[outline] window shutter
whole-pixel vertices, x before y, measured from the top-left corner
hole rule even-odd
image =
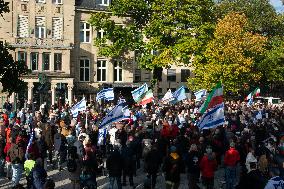
[[[29,35],[28,29],[29,27],[28,20],[28,16],[19,15],[18,29],[18,33],[19,37],[28,37]]]
[[[62,37],[62,27],[63,23],[62,20],[64,19],[60,18],[53,18],[53,24],[52,28],[53,38],[56,39],[61,39]]]

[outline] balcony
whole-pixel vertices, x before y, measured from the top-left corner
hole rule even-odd
[[[72,49],[74,45],[72,44],[74,43],[69,43],[65,40],[61,40],[46,38],[38,39],[40,38],[20,38],[16,37],[14,41],[10,45],[17,48],[22,48],[27,47],[37,49],[39,48],[44,49],[52,49],[50,48],[57,49]]]

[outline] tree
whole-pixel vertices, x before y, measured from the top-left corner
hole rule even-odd
[[[104,29],[106,32],[104,39],[96,38],[95,43],[99,48],[99,54],[103,56],[115,58],[117,57],[121,58],[128,54],[132,51],[136,51],[136,57],[141,68],[152,70],[162,67],[167,67],[173,64],[189,64],[192,58],[193,53],[197,53],[203,50],[203,46],[212,35],[214,30],[214,20],[213,11],[211,8],[214,4],[212,0],[124,0],[113,0],[109,10],[113,14],[102,12],[94,13],[91,17],[89,21],[96,30]],[[113,16],[124,18],[123,25],[117,25],[113,20]],[[106,41],[112,42],[107,44]]]
[[[211,89],[218,81],[222,81],[225,87],[225,91],[238,92],[238,90],[242,88],[245,83],[252,82],[258,82],[261,77],[261,73],[255,69],[256,60],[265,50],[265,45],[267,41],[267,38],[249,31],[249,27],[248,20],[244,14],[236,13],[233,12],[218,21],[214,34],[214,38],[209,42],[203,55],[204,58],[196,58],[193,64],[195,69],[194,71],[195,77],[189,79],[189,84],[191,89],[195,89],[204,88]]]
[[[24,81],[20,77],[26,74],[30,72],[29,71],[24,61],[15,61],[10,53],[10,51],[14,49],[10,47],[9,46],[9,45],[1,41],[0,42],[0,81],[2,84],[3,88],[3,92],[8,92],[10,96],[13,92],[19,92],[23,90],[26,85]],[[1,14],[9,12],[9,10],[8,3],[3,0],[0,0],[0,14]]]
[[[222,18],[226,15],[231,12],[237,12],[244,13],[248,20],[248,29],[253,32],[261,34],[269,37],[277,35],[284,36],[284,28],[283,15],[277,13],[274,7],[271,5],[269,0],[219,0],[215,5],[215,11],[217,18]]]

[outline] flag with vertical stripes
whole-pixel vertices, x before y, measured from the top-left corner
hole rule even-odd
[[[145,94],[148,90],[148,86],[146,82],[145,84],[144,84],[140,87],[131,92],[132,94],[132,96],[135,102],[137,102],[141,100],[142,97],[143,99],[143,94]]]
[[[223,88],[221,82],[218,82],[216,86],[212,89],[212,91],[208,96],[202,105],[199,111],[200,111],[201,115],[202,114],[207,110],[212,108],[219,104],[223,103]]]

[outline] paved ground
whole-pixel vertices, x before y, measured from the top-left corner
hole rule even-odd
[[[54,179],[56,186],[57,189],[74,189],[68,177],[68,171],[64,170],[61,171],[55,170],[48,168],[48,178]],[[134,182],[137,186],[136,189],[144,188],[143,187],[143,182],[145,178],[145,174],[144,174],[142,169],[137,170],[137,177],[134,178]],[[219,169],[215,174],[215,189],[221,189],[221,183],[224,179],[224,169]],[[98,189],[108,189],[108,178],[105,176],[99,176],[97,177]],[[163,175],[160,173],[157,179],[157,184],[156,188],[159,189],[164,189],[165,187],[165,181]],[[6,189],[11,188],[11,183],[8,179],[4,178],[0,178],[0,188],[2,189]],[[187,182],[186,174],[182,174],[181,177],[181,181],[179,189],[188,189]],[[26,184],[26,180],[27,179],[23,178],[21,180],[21,184]],[[123,189],[133,189],[129,186],[125,186],[127,187],[123,187]],[[76,189],[78,188],[80,187],[76,187]]]

